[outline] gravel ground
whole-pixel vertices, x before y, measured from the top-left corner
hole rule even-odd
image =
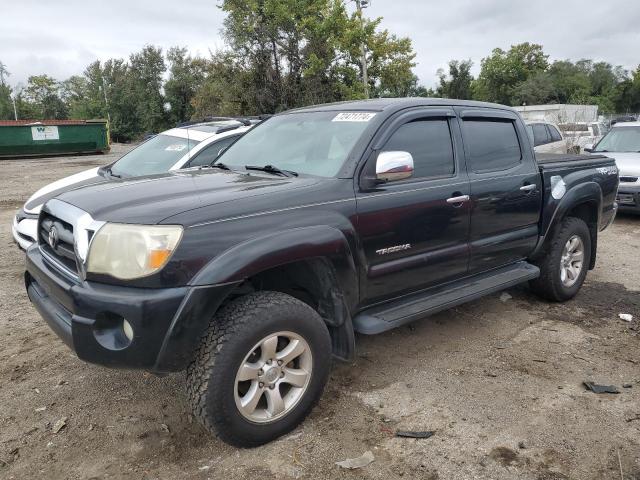
[[[82,363],[52,334],[29,303],[23,287],[23,254],[12,241],[10,230],[11,217],[33,191],[53,180],[112,160],[130,147],[115,145],[110,155],[0,161],[0,339],[0,479],[114,478],[277,479],[299,478],[544,479],[640,479],[640,217],[620,217],[600,238],[598,263],[577,298],[564,304],[547,304],[520,287],[447,311],[404,328],[373,337],[359,337],[357,361],[335,366],[327,389],[317,408],[293,434],[256,450],[236,450],[211,437],[188,416],[183,374],[160,378],[141,372],[116,371]],[[361,455],[371,450],[375,462],[354,472],[341,469],[335,462]],[[584,389],[583,380],[617,385],[622,393],[597,395]],[[435,430],[429,439],[404,439],[393,437],[396,430]],[[618,319],[618,313],[634,314],[630,323]]]

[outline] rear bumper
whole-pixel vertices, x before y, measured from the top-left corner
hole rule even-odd
[[[37,246],[27,249],[25,283],[29,298],[37,310],[53,331],[83,360],[105,366],[147,370],[160,373],[184,370],[191,360],[201,337],[213,315],[234,285],[230,284],[198,287],[185,287],[161,289],[145,289],[115,286],[86,282],[77,283],[60,273],[43,258]],[[128,336],[124,324],[125,318],[134,333]]]

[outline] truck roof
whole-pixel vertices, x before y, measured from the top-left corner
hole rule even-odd
[[[387,111],[398,110],[406,108],[424,106],[447,106],[470,107],[477,107],[490,108],[515,111],[510,107],[499,104],[475,101],[425,97],[406,97],[404,98],[378,98],[366,100],[348,101],[330,103],[294,109],[283,113],[311,111],[361,110],[370,111]]]

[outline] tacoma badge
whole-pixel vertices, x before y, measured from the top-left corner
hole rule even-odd
[[[411,248],[411,244],[402,244],[404,245],[399,245],[376,250],[377,255],[384,255],[401,251],[407,250]]]

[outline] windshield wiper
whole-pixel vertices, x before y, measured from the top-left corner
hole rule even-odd
[[[230,170],[230,168],[226,165],[225,164],[220,162],[216,162],[211,164],[205,165],[199,168],[218,168],[224,170]]]
[[[287,177],[297,177],[298,173],[290,170],[280,169],[272,165],[259,166],[245,165],[245,170],[253,170],[262,171]]]

